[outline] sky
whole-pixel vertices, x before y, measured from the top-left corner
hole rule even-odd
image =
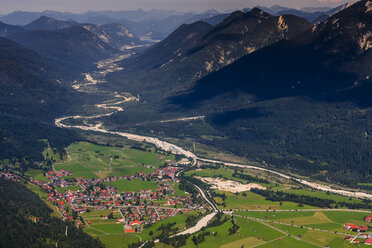
[[[277,4],[283,6],[296,8],[322,6],[336,6],[348,1],[346,0],[0,0],[0,13],[5,14],[18,10],[27,11],[39,11],[48,10],[67,11],[75,13],[80,13],[92,10],[132,10],[141,8],[146,10],[153,9],[162,9],[186,11],[203,11],[212,8],[221,11],[240,9],[248,7],[252,7],[257,5],[270,6]]]

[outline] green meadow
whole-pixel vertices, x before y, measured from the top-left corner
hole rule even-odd
[[[227,209],[239,209],[262,210],[266,210],[271,209],[269,210],[290,209],[307,209],[316,208],[311,206],[305,205],[301,208],[297,203],[291,202],[278,202],[266,200],[265,197],[262,196],[249,191],[242,193],[235,194],[233,193],[222,191],[216,191],[221,194],[224,193],[227,197],[225,201],[226,207],[220,205],[220,208]],[[218,203],[222,204],[222,200],[220,197],[216,197],[215,200]]]
[[[129,180],[118,180],[104,183],[105,185],[109,185],[113,186],[117,188],[118,192],[126,191],[133,192],[137,192],[141,190],[150,190],[154,191],[161,186],[157,185],[154,181],[144,181],[140,179],[136,178],[137,179]]]
[[[200,248],[221,247],[225,248],[236,247],[243,247],[241,246],[248,247],[263,244],[272,240],[286,236],[281,233],[265,225],[255,221],[244,219],[246,218],[235,217],[236,223],[240,228],[237,233],[230,234],[228,230],[233,226],[231,220],[231,219],[221,225],[214,227],[208,228],[204,231],[212,234],[209,236],[205,236],[205,241],[201,243],[197,246],[193,243],[192,238],[193,235],[188,239],[186,247],[202,247]],[[202,232],[198,232],[200,233],[194,234],[197,236]]]
[[[73,177],[96,178],[100,178],[112,176],[120,176],[131,175],[142,172],[143,173],[150,173],[164,164],[167,159],[174,161],[174,155],[167,156],[163,159],[156,158],[158,154],[151,149],[150,152],[127,148],[101,146],[85,142],[78,142],[70,145],[67,149],[67,151],[70,157],[62,161],[58,162],[54,165],[55,169],[59,170],[63,169],[71,172]],[[139,165],[146,165],[153,166],[153,168],[147,168]]]

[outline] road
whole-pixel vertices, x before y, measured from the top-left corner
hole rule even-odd
[[[171,152],[170,153],[182,155],[193,160],[193,165],[195,165],[199,159],[199,161],[221,164],[234,167],[247,168],[259,170],[271,173],[287,179],[290,179],[298,182],[299,183],[318,190],[324,191],[346,196],[348,197],[361,198],[372,200],[372,195],[364,192],[356,192],[344,190],[336,189],[330,187],[319,183],[315,183],[311,182],[301,179],[279,172],[265,168],[256,166],[234,163],[216,160],[207,159],[198,157],[190,151],[188,151],[174,144],[168,142],[162,141],[158,138],[134,134],[125,132],[111,131],[101,128],[101,124],[97,124],[96,126],[89,126],[71,125],[63,124],[63,121],[69,118],[79,119],[80,118],[95,118],[94,116],[88,117],[73,116],[71,117],[65,117],[56,119],[55,123],[58,127],[65,128],[74,128],[83,130],[88,131],[92,131],[122,136],[128,139],[140,142],[145,142],[153,144],[160,149]]]
[[[362,192],[355,192],[344,190],[335,189],[328,186],[296,178],[293,176],[265,168],[256,166],[228,162],[203,158],[198,157],[190,151],[188,151],[176,145],[159,139],[155,137],[144,136],[126,132],[112,131],[102,128],[102,122],[94,125],[87,124],[85,125],[70,125],[63,123],[69,119],[78,119],[91,120],[113,115],[115,113],[124,111],[124,109],[121,105],[133,101],[139,101],[139,98],[131,96],[130,94],[123,95],[115,93],[112,100],[106,101],[100,104],[95,105],[96,109],[101,109],[105,111],[105,113],[89,116],[83,116],[79,115],[57,118],[55,121],[55,125],[61,128],[70,128],[116,135],[135,141],[153,144],[160,149],[167,151],[173,154],[179,154],[191,159],[193,161],[191,166],[196,166],[198,161],[222,164],[229,166],[254,169],[271,173],[284,178],[294,180],[301,184],[306,185],[312,188],[324,191],[328,191],[334,193],[351,197],[372,199],[372,195]],[[123,69],[118,67],[116,63],[118,59],[106,60],[98,64],[97,72],[85,75],[85,82],[79,84],[75,82],[73,88],[80,91],[82,87],[86,87],[98,83],[105,83],[105,75],[111,72]],[[176,235],[178,235],[197,232],[209,222],[217,213],[218,209],[208,198],[203,190],[195,184],[200,194],[209,205],[213,208],[214,212],[211,213],[202,218],[195,226]],[[205,118],[203,116],[199,116],[197,117],[188,117],[168,121],[185,121]],[[175,176],[179,176],[180,172]]]

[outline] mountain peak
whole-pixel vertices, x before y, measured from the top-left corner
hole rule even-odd
[[[53,18],[46,16],[42,16],[40,17],[34,21],[24,26],[26,29],[33,30],[57,30],[74,26],[78,25],[78,23],[73,21],[63,21],[57,20]]]
[[[247,14],[252,15],[259,17],[267,17],[271,16],[270,14],[257,7],[254,7],[252,10],[247,13]]]

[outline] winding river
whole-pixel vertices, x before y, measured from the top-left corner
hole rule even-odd
[[[268,172],[284,178],[296,181],[299,183],[318,190],[329,192],[350,197],[363,198],[372,200],[372,194],[361,192],[337,189],[318,183],[316,183],[293,177],[293,176],[265,168],[256,166],[228,162],[208,159],[198,157],[190,151],[184,149],[176,145],[159,139],[155,137],[146,136],[125,132],[107,130],[102,127],[102,123],[95,124],[73,125],[65,124],[64,122],[69,119],[78,119],[93,120],[98,118],[112,115],[118,112],[125,111],[123,104],[134,101],[139,101],[139,98],[133,96],[129,93],[117,93],[115,92],[110,100],[95,105],[96,108],[105,111],[105,113],[89,116],[83,116],[79,115],[62,117],[55,120],[55,125],[61,128],[73,128],[87,131],[91,131],[109,134],[118,135],[134,141],[145,142],[153,144],[163,150],[171,152],[173,154],[179,154],[191,159],[193,161],[192,166],[196,166],[198,161],[223,164],[229,166],[235,167],[248,168]],[[114,71],[123,70],[116,64],[119,60],[130,56],[122,55],[115,58],[98,62],[97,71],[85,74],[85,79],[80,83],[74,82],[73,88],[77,90],[81,90],[87,87],[93,87],[99,83],[105,83],[105,76],[109,73]],[[188,121],[192,120],[203,119],[205,116],[199,116],[197,117],[186,117],[168,121]],[[209,203],[209,201],[202,190],[198,189],[205,200]],[[216,212],[218,210],[211,204],[210,204]],[[210,218],[211,215],[207,215],[206,217]]]

